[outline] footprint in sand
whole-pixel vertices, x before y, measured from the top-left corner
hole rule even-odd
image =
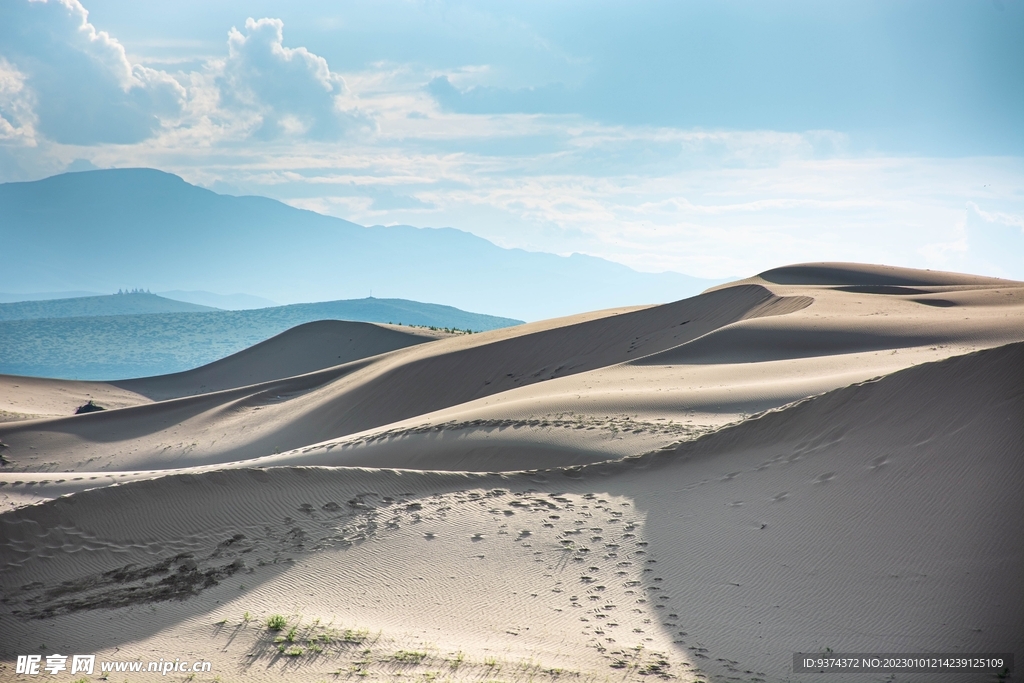
[[[483,541],[486,537],[484,534],[480,533],[475,533],[470,539],[474,542]]]
[[[773,502],[781,502],[785,500],[789,497],[789,492],[783,492],[778,494],[772,498]]]
[[[423,537],[427,540],[433,540],[436,538],[436,534],[432,532],[428,532],[423,535]]]
[[[888,456],[881,456],[872,460],[871,465],[869,465],[868,469],[874,470],[883,468],[889,463]]]
[[[822,484],[830,481],[836,477],[836,472],[830,472],[821,475],[815,479],[815,484]]]

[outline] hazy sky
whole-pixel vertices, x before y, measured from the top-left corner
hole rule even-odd
[[[248,1],[0,0],[0,181],[31,180],[69,170],[140,165],[162,169],[223,193],[260,194],[361,223],[461,228],[510,247],[601,256],[647,271],[672,270],[705,277],[745,275],[788,262],[846,260],[969,271],[1024,279],[1024,0],[763,2],[521,1],[500,3],[397,0],[280,2]]]

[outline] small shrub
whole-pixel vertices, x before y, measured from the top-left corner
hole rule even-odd
[[[427,655],[425,652],[399,650],[401,651],[396,652],[394,656],[395,661],[406,663],[418,663],[425,659]]]
[[[649,663],[640,670],[640,673],[645,675],[654,674],[665,674],[670,666],[669,662],[662,659]]]
[[[342,642],[354,644],[361,644],[367,639],[369,634],[368,630],[363,629],[357,630],[346,629],[341,638]]]
[[[266,622],[267,629],[278,631],[282,630],[287,624],[287,620],[284,616],[275,614],[269,617]]]

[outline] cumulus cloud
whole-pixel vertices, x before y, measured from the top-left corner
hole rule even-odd
[[[274,18],[248,19],[241,31],[233,28],[228,32],[227,57],[208,61],[202,70],[176,76],[129,61],[122,43],[90,22],[88,12],[79,0],[0,0],[0,145],[33,146],[41,139],[69,145],[136,144],[162,131],[187,132],[211,142],[240,135],[257,139],[337,139],[350,130],[374,125],[370,118],[358,111],[342,77],[331,71],[326,60],[303,47],[285,47],[283,21]]]
[[[36,145],[35,132],[34,96],[25,86],[25,75],[0,55],[0,142],[32,146]]]
[[[88,13],[78,0],[6,0],[0,4],[0,56],[21,75],[24,92],[32,97],[36,130],[56,142],[83,145],[103,143],[134,143],[148,138],[159,129],[161,117],[172,117],[181,112],[185,98],[185,89],[166,73],[130,63],[121,44],[105,32],[99,31],[88,21]]]
[[[344,108],[344,100],[347,90],[342,76],[331,72],[326,60],[302,47],[290,48],[283,45],[283,23],[280,19],[264,18],[257,20],[249,18],[244,25],[245,34],[232,27],[228,41],[229,54],[217,79],[222,106],[235,111],[255,114],[257,120],[252,136],[264,139],[301,136],[316,139],[336,138],[363,120],[359,113]]]

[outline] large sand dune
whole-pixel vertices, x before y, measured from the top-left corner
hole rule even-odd
[[[426,343],[367,325],[355,335],[286,335],[190,374],[104,384],[4,378],[22,402],[58,408],[90,391],[116,409],[85,415],[18,420],[2,424],[0,547],[0,660],[51,650],[148,660],[171,656],[214,661],[208,680],[638,680],[655,676],[718,681],[817,680],[791,671],[793,652],[1024,652],[1024,532],[1024,283],[945,273],[848,264],[810,264],[783,268],[673,304],[605,311]],[[280,633],[264,625],[276,613],[289,621]]]
[[[303,374],[449,336],[429,329],[336,320],[323,320],[299,325],[244,350],[198,368],[174,374],[112,382],[74,381],[0,375],[0,421],[72,415],[78,407],[91,400],[105,409],[122,407],[240,387]]]

